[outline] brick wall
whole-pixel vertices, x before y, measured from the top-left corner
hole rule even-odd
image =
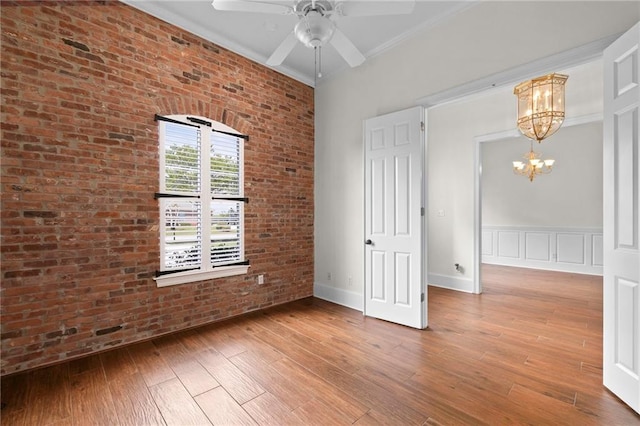
[[[2,375],[84,355],[311,295],[313,290],[313,163],[314,119],[313,89],[119,2],[1,2],[2,173],[2,321]],[[251,199],[246,209],[246,255],[251,263],[249,275],[157,289],[153,276],[159,265],[159,212],[153,195],[158,189],[158,150],[156,114],[196,114],[222,122],[251,137],[245,147],[245,195]],[[257,286],[256,275],[265,274],[266,284]]]

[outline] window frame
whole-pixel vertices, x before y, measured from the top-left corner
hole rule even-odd
[[[159,157],[159,193],[155,195],[159,202],[160,223],[159,228],[160,252],[160,269],[156,274],[155,280],[158,287],[163,287],[218,278],[247,274],[250,266],[245,257],[245,235],[244,214],[246,199],[244,195],[244,142],[247,138],[232,128],[221,123],[203,117],[188,115],[168,115],[163,117],[155,116],[158,123]],[[175,271],[166,268],[166,249],[165,245],[167,230],[163,208],[171,200],[180,201],[193,200],[200,203],[201,243],[199,266],[189,270]],[[187,194],[180,192],[167,190],[165,178],[166,168],[166,127],[169,123],[182,124],[193,127],[197,127],[200,133],[200,166],[199,171],[200,187],[199,192]],[[227,201],[238,202],[241,207],[238,213],[239,247],[240,261],[225,265],[213,265],[211,258],[211,240],[212,204],[216,201]],[[238,189],[238,195],[227,198],[223,196],[217,197],[211,193],[211,140],[215,132],[225,133],[235,135],[240,139],[238,149],[238,172],[239,176]]]

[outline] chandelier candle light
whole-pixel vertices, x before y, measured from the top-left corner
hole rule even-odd
[[[555,160],[551,159],[541,159],[538,153],[533,151],[533,140],[540,142],[555,133],[561,126],[565,117],[565,83],[569,76],[553,73],[520,83],[513,90],[518,99],[518,112],[517,126],[523,135],[531,140],[531,147],[529,152],[524,155],[525,162],[521,161],[513,161],[513,173],[528,177],[532,183],[536,175],[550,173]]]
[[[513,161],[513,169],[516,174],[528,177],[532,183],[535,176],[542,174],[547,174],[551,172],[555,160],[551,159],[541,159],[539,154],[533,150],[533,142],[532,140],[530,151],[522,157],[527,161]]]

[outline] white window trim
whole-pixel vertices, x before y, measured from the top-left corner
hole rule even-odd
[[[248,273],[249,265],[234,265],[232,266],[219,266],[212,270],[205,271],[199,270],[178,272],[166,275],[159,276],[154,278],[157,284],[157,287],[164,287],[200,281],[239,275],[243,275]]]
[[[154,277],[158,288],[207,280],[247,274],[250,266],[247,264],[226,266],[222,265],[213,267],[207,264],[201,264],[201,269],[170,273]],[[165,159],[164,122],[160,121],[159,129],[161,153],[159,162],[160,178],[160,192],[166,191],[165,184],[162,173],[165,167]],[[244,147],[240,151],[240,197],[244,197]],[[202,136],[202,142],[201,151],[210,152],[210,135],[204,136],[205,131],[212,131],[206,126],[201,126]],[[202,117],[194,117],[211,122],[215,125],[215,130],[233,133],[239,133],[234,129],[221,123]],[[205,200],[201,200],[202,211],[202,218],[210,218],[210,203]],[[240,224],[242,231],[241,248],[244,258],[244,239],[245,235],[244,220],[244,208],[240,220]],[[192,125],[187,119],[187,115],[169,115],[168,118]],[[210,192],[208,178],[202,180],[203,188],[202,192]],[[210,242],[203,239],[202,253],[207,253]],[[160,232],[161,257],[163,252],[162,232]]]

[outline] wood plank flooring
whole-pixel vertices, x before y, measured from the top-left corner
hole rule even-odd
[[[602,279],[598,277],[484,265],[483,274],[484,295],[473,295],[429,287],[429,329],[420,331],[362,316],[360,312],[312,298],[211,325],[58,365],[3,378],[1,382],[3,408],[1,412],[2,425],[309,425],[427,424],[639,425],[640,418],[602,386]]]

